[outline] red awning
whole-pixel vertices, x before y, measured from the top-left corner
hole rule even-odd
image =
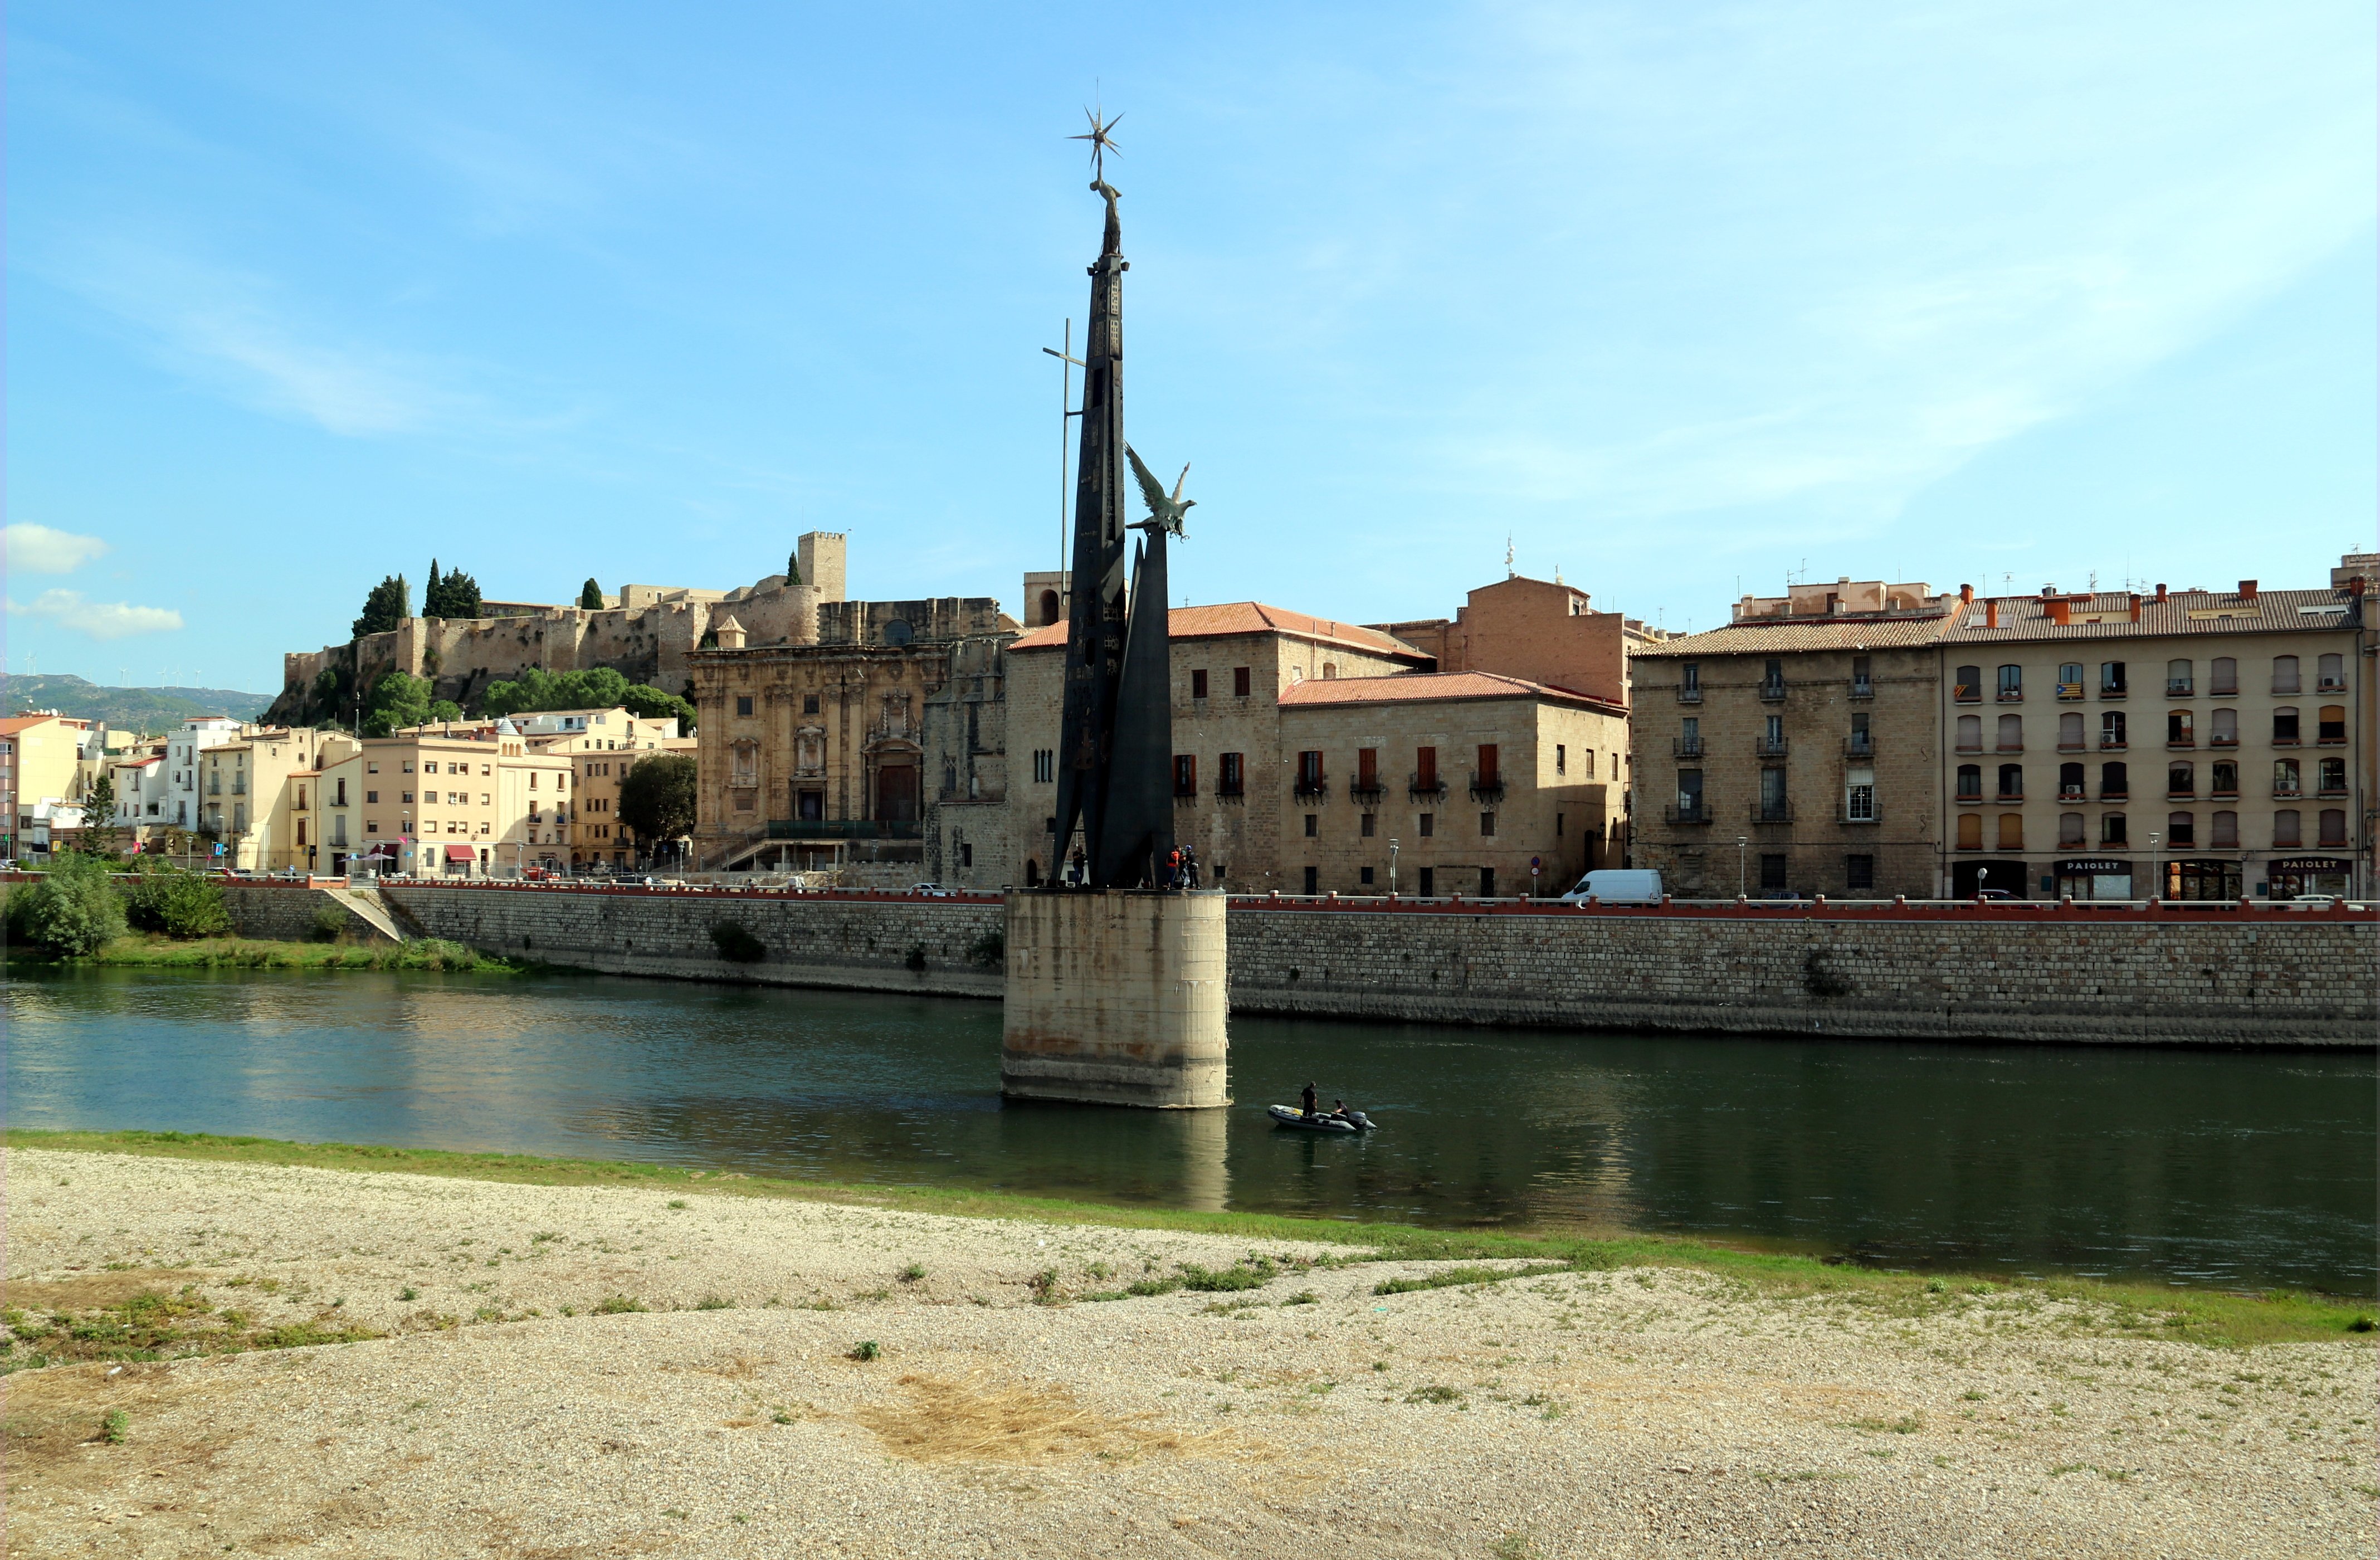
[[[453,861],[476,861],[476,853],[473,847],[466,845],[448,844],[444,847],[446,860]]]

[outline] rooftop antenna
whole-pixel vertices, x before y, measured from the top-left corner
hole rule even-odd
[[[1505,560],[1508,579],[1514,577],[1514,551],[1512,543],[1512,534],[1508,530],[1508,543]]]

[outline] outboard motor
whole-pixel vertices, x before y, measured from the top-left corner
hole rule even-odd
[[[1347,1113],[1348,1118],[1359,1131],[1372,1130],[1372,1125],[1365,1112],[1352,1110]]]

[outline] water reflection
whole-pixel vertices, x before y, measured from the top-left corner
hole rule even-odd
[[[1234,1022],[1233,1110],[1162,1114],[1003,1103],[997,1094],[999,1009],[989,1004],[584,979],[493,984],[440,976],[85,971],[8,981],[10,1120],[20,1126],[137,1127],[680,1162],[843,1180],[960,1184],[1095,1200],[1476,1225],[1663,1229],[1859,1253],[1896,1263],[2067,1270],[2370,1292],[2374,1286],[2374,1067],[2369,1055],[1960,1048],[1934,1044],[1582,1036],[1318,1023]],[[1384,1130],[1359,1140],[1273,1131],[1261,1112],[1309,1077],[1377,1115]]]

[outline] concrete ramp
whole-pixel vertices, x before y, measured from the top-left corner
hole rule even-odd
[[[392,907],[385,903],[377,889],[350,887],[346,889],[326,891],[331,898],[348,911],[352,920],[360,922],[370,932],[361,933],[367,941],[381,940],[400,944],[412,939],[412,935],[397,920]]]

